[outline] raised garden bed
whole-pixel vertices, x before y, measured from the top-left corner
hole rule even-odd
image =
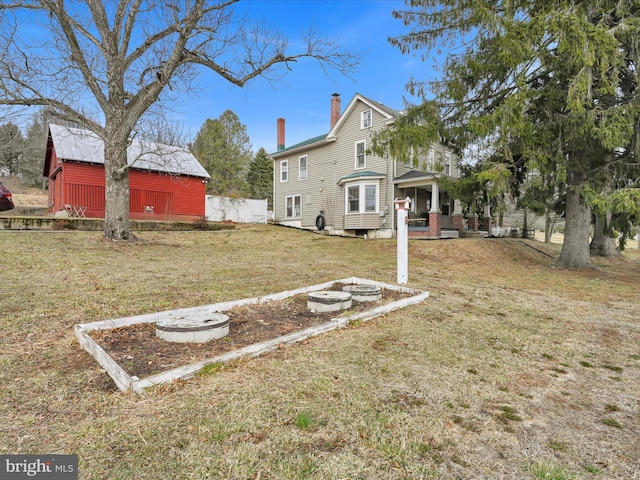
[[[228,361],[246,356],[256,356],[274,349],[283,344],[292,344],[327,331],[346,326],[351,322],[366,320],[406,306],[422,302],[429,296],[428,292],[353,277],[343,279],[270,295],[208,305],[77,325],[74,330],[80,343],[105,369],[120,389],[141,392],[147,387],[179,379],[188,379],[208,364]],[[230,317],[229,336],[203,344],[180,344],[168,342],[155,337],[155,322],[172,316],[196,314],[205,311],[223,312]],[[307,295],[311,292],[333,289],[339,290],[345,285],[374,285],[382,289],[382,298],[376,302],[355,303],[345,312],[312,313],[307,308]]]

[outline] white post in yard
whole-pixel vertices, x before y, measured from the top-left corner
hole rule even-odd
[[[397,212],[397,284],[407,284],[408,280],[408,212],[411,207],[411,199],[408,197],[404,199],[395,199],[395,208]]]

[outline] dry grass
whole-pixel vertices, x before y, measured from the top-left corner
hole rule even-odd
[[[0,292],[0,453],[78,453],[81,479],[246,479],[555,478],[614,479],[640,476],[640,331],[638,287],[640,276],[640,254],[630,250],[622,260],[598,260],[598,270],[570,271],[551,268],[560,246],[509,240],[458,240],[410,243],[410,286],[432,292],[429,301],[259,358],[215,368],[189,382],[158,388],[142,396],[118,393],[110,379],[74,341],[73,324],[271,293],[352,275],[395,283],[395,243],[322,237],[285,228],[250,226],[231,232],[139,233],[143,241],[129,246],[105,242],[94,232],[0,232],[0,260],[3,270]]]
[[[19,181],[13,178],[0,177],[0,181],[11,191],[13,200],[16,207],[35,207],[48,208],[48,193],[36,188],[26,187]]]

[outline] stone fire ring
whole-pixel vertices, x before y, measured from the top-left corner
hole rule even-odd
[[[347,285],[342,287],[342,291],[347,292],[351,294],[354,301],[361,302],[374,302],[380,300],[382,297],[382,288],[372,285]]]
[[[308,309],[314,312],[320,313],[338,311],[347,309],[352,306],[352,296],[349,292],[335,291],[317,291],[317,292],[308,293],[307,304]]]
[[[199,312],[193,314],[181,316],[174,316],[156,321],[156,336],[166,341],[180,343],[204,343],[227,336],[229,332],[229,316],[216,312]]]

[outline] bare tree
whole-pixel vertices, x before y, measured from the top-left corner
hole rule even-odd
[[[193,89],[197,75],[203,70],[213,72],[232,84],[242,87],[260,75],[276,81],[300,58],[316,59],[323,69],[332,69],[347,74],[357,65],[358,59],[347,52],[340,51],[335,43],[323,40],[313,29],[305,36],[305,47],[291,54],[287,38],[264,25],[251,23],[236,11],[237,0],[176,0],[168,3],[143,0],[100,1],[96,0],[69,1],[59,0],[0,0],[0,104],[12,108],[16,106],[48,106],[59,119],[77,124],[94,132],[104,141],[106,190],[105,237],[118,240],[130,239],[128,166],[126,150],[134,136],[139,136],[154,113],[162,116],[163,110],[185,92]]]

